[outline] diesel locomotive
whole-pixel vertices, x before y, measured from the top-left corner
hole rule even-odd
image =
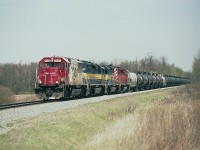
[[[68,99],[71,97],[79,97],[81,98],[87,96],[99,95],[120,93],[124,92],[153,89],[165,87],[170,86],[176,86],[190,83],[191,82],[189,78],[185,78],[154,73],[142,72],[131,72],[123,68],[118,67],[114,66],[101,66],[98,64],[83,60],[76,59],[72,58],[62,57],[45,57],[39,61],[37,69],[37,73],[35,85],[35,94],[41,99],[47,100],[52,97],[58,99]]]

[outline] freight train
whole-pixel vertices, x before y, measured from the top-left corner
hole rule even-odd
[[[99,95],[110,94],[114,94],[133,91],[146,90],[166,87],[173,86],[177,86],[190,83],[191,82],[189,78],[185,78],[174,76],[164,75],[155,73],[141,72],[131,72],[123,68],[110,65],[111,66],[101,66],[98,64],[87,61],[72,58],[60,57],[45,57],[39,61],[36,76],[35,89],[35,93],[40,99],[47,100],[53,97],[57,99],[68,99],[71,97],[81,97]]]

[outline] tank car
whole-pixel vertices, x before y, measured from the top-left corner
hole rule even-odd
[[[143,79],[142,75],[138,72],[136,73],[137,77],[137,85],[136,90],[139,89],[137,90],[142,90],[143,88]]]
[[[141,85],[140,86],[140,90],[144,90],[148,89],[149,85],[149,80],[147,75],[145,74],[147,73],[141,72],[137,73],[141,75],[139,76],[141,76],[143,81]]]
[[[139,83],[137,76],[137,74],[133,72],[129,72],[129,76],[128,79],[129,77],[130,86],[130,90],[133,91],[138,91],[138,81]]]
[[[163,75],[163,74],[158,75],[160,76],[161,80],[161,88],[166,87],[166,80],[164,76]]]
[[[157,85],[157,78],[155,74],[151,74],[153,81],[151,88],[151,89],[155,89]]]

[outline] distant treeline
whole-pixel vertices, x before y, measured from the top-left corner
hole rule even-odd
[[[34,88],[34,84],[36,76],[36,69],[37,63],[21,64],[22,63],[16,64],[11,63],[7,63],[5,64],[0,64],[0,86],[6,87],[12,90],[15,94],[26,93],[32,93]]]
[[[200,48],[197,53],[197,55],[195,55],[192,68],[192,74],[193,80],[194,82],[198,82],[200,85]]]
[[[180,67],[177,67],[173,64],[169,64],[166,57],[165,56],[159,57],[161,58],[157,58],[150,53],[148,55],[140,60],[134,60],[130,61],[126,60],[120,60],[116,59],[110,63],[108,62],[101,62],[102,65],[106,64],[107,65],[111,64],[125,68],[130,71],[134,72],[138,71],[145,72],[160,73],[168,75],[178,76],[183,77],[190,77],[192,76],[191,72],[187,72],[183,71]]]
[[[32,63],[27,64],[17,63],[19,64],[8,63],[4,64],[0,64],[0,86],[3,87],[9,88],[10,90],[16,94],[27,93],[33,93],[34,91],[34,87],[36,75],[36,71],[37,63],[32,62]],[[181,68],[177,67],[173,64],[169,64],[166,57],[162,57],[158,58],[154,57],[152,54],[148,54],[146,57],[140,60],[135,60],[131,61],[125,60],[115,60],[109,63],[107,62],[101,62],[101,64],[105,64],[109,65],[110,64],[119,66],[127,69],[134,72],[134,71],[138,71],[155,72],[171,75],[186,77],[191,77],[191,73],[189,72],[184,72]]]

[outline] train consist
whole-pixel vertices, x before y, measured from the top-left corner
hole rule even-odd
[[[131,72],[123,68],[112,66],[101,66],[97,64],[86,61],[76,59],[72,58],[60,57],[44,57],[38,64],[36,80],[35,85],[35,92],[38,97],[45,100],[49,99],[50,97],[67,99],[71,97],[79,97],[81,98],[87,96],[111,94],[126,92],[159,88],[171,86],[177,86],[190,83],[190,78],[185,78],[154,73],[140,72]]]

